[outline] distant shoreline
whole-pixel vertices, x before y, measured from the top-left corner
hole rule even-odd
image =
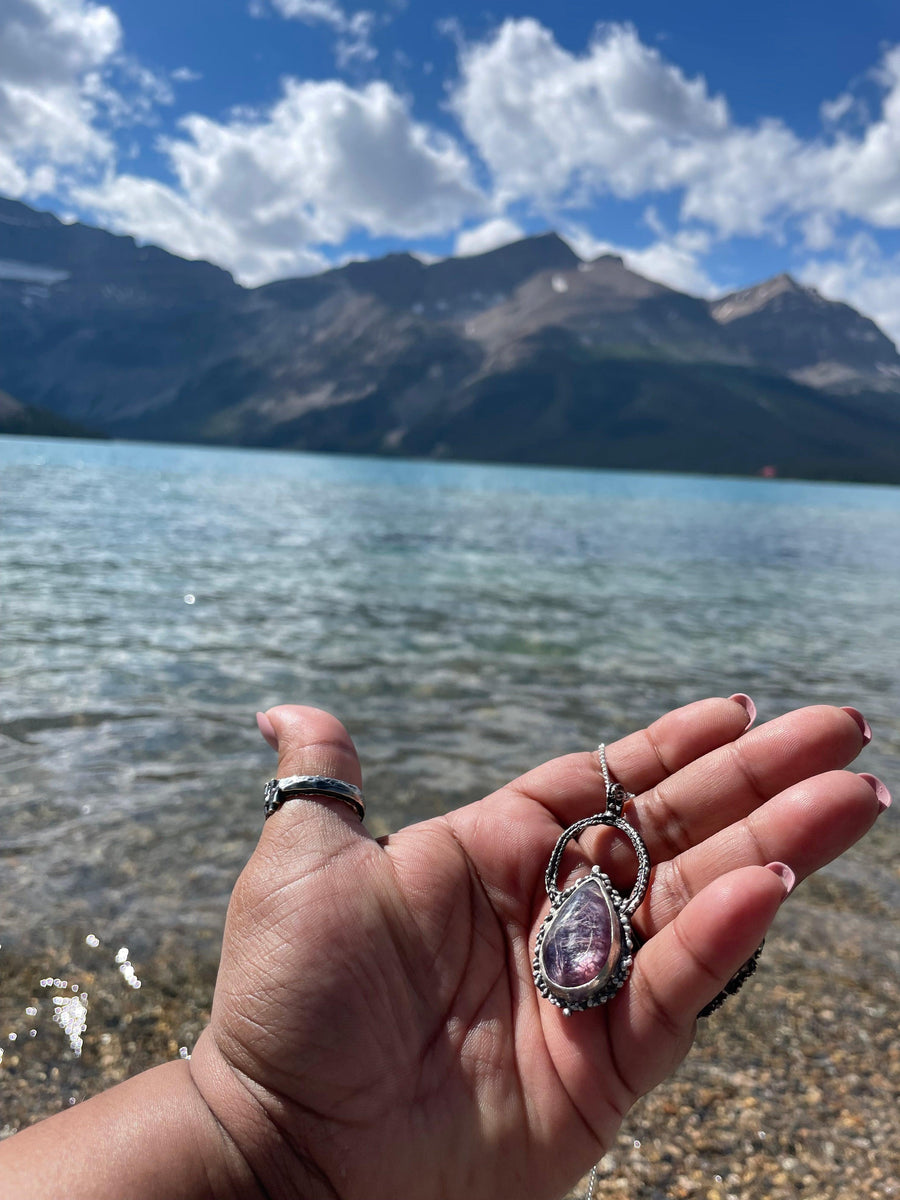
[[[541,470],[577,473],[613,473],[632,476],[671,477],[681,479],[714,479],[763,482],[776,486],[780,484],[809,484],[884,487],[900,487],[900,478],[853,478],[836,476],[792,475],[776,471],[774,476],[758,470],[753,473],[667,468],[645,468],[616,465],[609,466],[467,458],[454,458],[364,453],[271,446],[239,445],[197,441],[182,442],[140,437],[133,438],[72,427],[70,432],[62,431],[54,433],[15,428],[4,428],[0,411],[0,438],[25,439],[94,443],[98,442],[110,445],[159,447],[174,449],[243,452],[292,457],[308,455],[321,459],[335,458],[351,461],[405,463],[418,466],[502,467],[527,471]]]

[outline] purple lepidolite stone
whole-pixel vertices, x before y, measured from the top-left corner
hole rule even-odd
[[[601,883],[592,878],[573,893],[560,909],[550,927],[544,940],[541,953],[545,975],[551,986],[569,989],[583,986],[600,977],[606,978],[609,973],[614,946],[619,947],[618,923],[614,931],[611,904]]]

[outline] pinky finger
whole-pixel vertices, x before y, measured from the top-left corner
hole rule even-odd
[[[737,869],[709,884],[688,903],[678,916],[639,950],[630,983],[610,1012],[611,1034],[619,1074],[633,1096],[642,1095],[669,1075],[688,1052],[693,1040],[697,1015],[722,989],[759,946],[780,906],[793,885],[793,873],[780,862],[765,867],[753,866]]]

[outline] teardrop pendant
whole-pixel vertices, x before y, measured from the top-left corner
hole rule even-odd
[[[604,885],[599,879],[588,875],[552,916],[541,944],[540,961],[543,973],[552,989],[564,993],[580,992],[584,989],[597,990],[605,985],[618,961],[622,938],[616,912]]]
[[[622,912],[622,899],[607,877],[596,866],[592,872],[557,897],[538,935],[533,966],[536,985],[546,998],[563,1009],[566,1014],[603,1003],[618,991],[627,977],[633,958],[633,940],[629,922]]]
[[[551,908],[537,935],[533,965],[534,981],[540,993],[567,1014],[605,1003],[624,985],[630,971],[635,951],[630,919],[645,897],[650,875],[650,859],[642,839],[623,815],[624,803],[633,797],[610,778],[603,744],[599,747],[599,761],[606,789],[606,811],[580,820],[560,834],[549,861],[545,878]],[[629,839],[639,862],[636,881],[629,895],[623,898],[599,866],[561,893],[555,884],[567,844],[587,828],[599,824],[619,831]]]

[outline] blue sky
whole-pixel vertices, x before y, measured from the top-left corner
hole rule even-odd
[[[894,339],[900,338],[900,7],[892,0],[761,2],[751,6],[666,1],[588,6],[544,1],[497,10],[466,2],[436,8],[409,0],[354,4],[338,0],[112,0],[4,0],[0,6],[0,193],[222,264],[248,285],[406,247],[424,256],[479,252],[528,233],[555,228],[585,257],[615,249],[636,270],[694,294],[714,295],[784,270],[874,316]]]

